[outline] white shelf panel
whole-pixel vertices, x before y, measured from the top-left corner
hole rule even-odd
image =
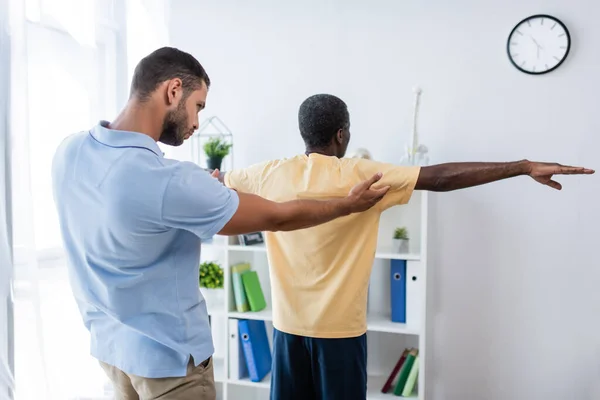
[[[380,259],[389,259],[412,260],[420,260],[420,254],[416,253],[401,253],[395,252],[390,248],[380,247],[376,252],[375,258]],[[247,246],[241,245],[228,245],[226,249],[233,251],[245,252],[262,253],[266,253],[266,249],[265,245],[251,245]]]
[[[238,312],[232,311],[228,313],[229,318],[244,319],[255,320],[259,320],[272,321],[272,310],[268,307],[265,309],[260,311],[254,312]]]
[[[266,253],[266,246],[263,244],[256,244],[254,245],[247,245],[249,246],[241,245],[229,245],[227,246],[228,250],[236,251],[253,252],[261,252]]]
[[[213,357],[213,362],[214,378],[215,382],[224,382],[226,378],[225,371],[225,362],[224,358],[216,357],[214,359]]]
[[[389,393],[382,393],[381,390],[387,378],[386,376],[369,376],[367,384],[367,400],[390,400],[388,399],[399,398],[393,394],[393,386]],[[228,383],[235,385],[268,389],[270,386],[270,380],[271,376],[270,373],[260,382],[252,382],[247,378],[239,380],[229,380]],[[403,399],[418,399],[417,395],[409,397],[403,397]]]
[[[264,388],[268,389],[270,386],[271,375],[270,373],[265,376],[261,382],[252,382],[249,378],[245,378],[240,380],[231,380],[233,379],[228,380],[228,383],[243,386],[253,387]]]
[[[368,330],[374,332],[378,332],[393,333],[402,334],[419,335],[419,328],[400,323],[392,322],[388,316],[381,315],[375,314],[368,314],[367,317]]]
[[[414,395],[410,397],[398,397],[393,394],[393,385],[388,393],[382,393],[381,390],[387,379],[387,376],[368,376],[367,387],[367,400],[381,400],[402,399],[406,399],[417,400],[419,395]]]
[[[368,331],[390,333],[413,335],[419,335],[419,329],[416,327],[409,326],[405,324],[393,322],[387,316],[375,314],[368,314],[367,319],[367,327]],[[258,312],[228,312],[228,318],[244,319],[257,320],[272,321],[272,310],[269,308]]]

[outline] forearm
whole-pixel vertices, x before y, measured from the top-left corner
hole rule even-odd
[[[526,160],[521,161],[501,163],[474,162],[456,163],[449,163],[422,167],[415,188],[417,190],[423,190],[441,192],[456,190],[485,184],[521,175],[527,175],[530,171],[530,162]]]
[[[350,214],[350,205],[347,198],[324,201],[314,200],[296,200],[279,203],[267,200],[255,195],[239,192],[239,205],[237,211],[220,233],[226,235],[232,235],[260,231],[288,231],[307,228],[327,222],[339,217]]]
[[[312,200],[296,200],[280,203],[275,203],[276,211],[270,229],[265,230],[282,231],[289,231],[307,228],[328,222],[337,218],[350,214],[347,199],[337,199],[328,201]]]

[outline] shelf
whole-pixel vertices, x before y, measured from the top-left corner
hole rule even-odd
[[[391,251],[391,249],[382,248],[377,250],[375,256],[376,259],[392,259],[416,261],[420,260],[420,255],[413,253],[400,253]]]
[[[260,388],[270,388],[270,383],[271,375],[270,373],[265,376],[261,382],[252,382],[249,378],[245,378],[240,380],[234,380],[230,379],[227,383],[243,386],[255,387]]]
[[[269,307],[265,309],[260,311],[255,312],[249,311],[251,312],[240,312],[230,311],[228,314],[229,318],[241,319],[258,320],[272,321],[272,311]]]
[[[255,252],[262,252],[266,253],[266,246],[263,244],[257,244],[253,245],[229,245],[226,247],[230,250],[234,251]]]
[[[382,247],[377,249],[375,256],[375,258],[380,259],[389,259],[412,260],[420,260],[420,255],[416,253],[401,253],[395,252],[390,248]],[[242,245],[229,245],[225,248],[232,251],[246,252],[261,253],[266,253],[266,249],[265,245],[261,244],[260,245],[250,245],[246,246]]]
[[[389,317],[383,315],[373,314],[375,315],[367,314],[367,327],[368,331],[390,333],[413,335],[419,335],[419,329],[416,327],[407,326],[406,324],[392,322]],[[272,310],[268,308],[258,312],[228,312],[228,318],[242,319],[257,320],[272,321]]]
[[[213,357],[213,362],[214,378],[215,382],[224,382],[226,378],[225,371],[225,362],[224,358],[216,357],[214,359]]]
[[[391,321],[389,316],[380,315],[376,314],[367,314],[367,322],[369,331],[378,332],[393,333],[402,334],[419,335],[419,331],[418,327],[409,326],[405,324],[394,322]]]
[[[367,400],[387,400],[397,398],[399,398],[393,394],[393,389],[387,393],[381,393],[381,390],[387,378],[386,376],[369,376],[367,384]],[[229,380],[228,383],[236,385],[243,386],[262,388],[266,389],[270,388],[270,379],[271,377],[270,373],[260,382],[253,382],[246,378],[239,380]],[[418,396],[412,396],[404,399],[418,399]]]
[[[367,383],[367,400],[380,400],[403,399],[410,399],[417,400],[419,395],[414,395],[410,397],[398,397],[393,394],[393,385],[388,393],[382,393],[381,390],[387,379],[387,376],[369,376]]]

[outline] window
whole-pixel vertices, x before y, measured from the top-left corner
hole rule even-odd
[[[117,22],[126,20],[114,0],[12,0],[13,13],[21,17],[15,24],[19,25],[13,44],[13,112],[12,136],[13,152],[13,241],[15,253],[15,361],[16,399],[49,399],[110,398],[106,378],[97,361],[89,356],[89,335],[82,323],[71,292],[64,258],[53,258],[61,253],[62,242],[52,193],[51,164],[56,148],[66,136],[84,129],[89,129],[101,119],[113,119],[125,100],[126,90],[119,90],[126,80],[127,62],[122,44],[124,25]]]
[[[82,129],[90,128],[101,119],[113,118],[117,114],[118,98],[117,84],[119,72],[126,73],[126,60],[119,58],[117,40],[119,33],[112,2],[107,0],[26,0],[26,38],[25,69],[26,113],[27,117],[26,132],[15,138],[22,149],[19,157],[15,157],[16,168],[28,175],[21,179],[16,179],[15,198],[30,198],[31,204],[21,202],[15,211],[21,222],[29,221],[33,228],[34,244],[27,227],[17,227],[15,234],[15,247],[20,248],[34,248],[39,251],[61,248],[61,242],[58,221],[53,201],[50,171],[52,158],[56,148],[65,137]]]

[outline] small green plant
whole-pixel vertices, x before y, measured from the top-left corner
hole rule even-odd
[[[229,154],[232,144],[225,141],[217,137],[215,138],[211,138],[205,143],[203,147],[205,153],[208,158],[222,159]]]
[[[200,274],[199,283],[200,287],[203,287],[213,289],[219,289],[224,287],[224,274],[223,270],[219,264],[215,262],[212,261],[208,262],[204,262],[200,264]]]
[[[393,238],[396,239],[404,240],[408,240],[408,233],[406,228],[405,227],[401,227],[395,229]]]

